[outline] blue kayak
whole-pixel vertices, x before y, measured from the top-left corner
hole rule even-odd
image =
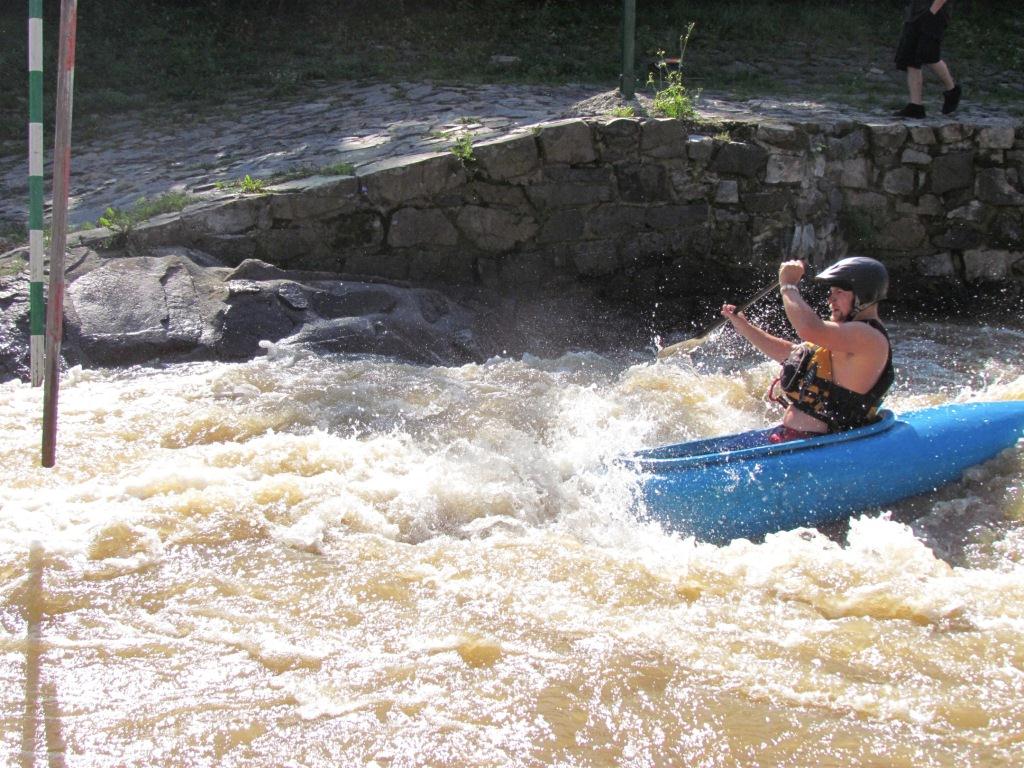
[[[853,430],[777,444],[767,443],[768,429],[659,447],[638,452],[629,459],[644,475],[644,497],[649,513],[673,529],[702,540],[722,543],[739,537],[754,538],[773,532],[834,522],[857,512],[878,508],[959,480],[964,470],[992,458],[1024,437],[1024,401],[953,404],[908,412],[897,416],[886,410],[875,424]]]

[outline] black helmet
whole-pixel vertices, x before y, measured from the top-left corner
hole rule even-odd
[[[882,263],[870,257],[856,256],[843,259],[835,263],[817,275],[814,279],[825,284],[854,292],[855,297],[854,314],[886,298],[889,282],[887,270]]]

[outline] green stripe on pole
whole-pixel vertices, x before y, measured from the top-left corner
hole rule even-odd
[[[43,0],[29,0],[29,14],[30,18],[42,18],[43,10]]]
[[[43,187],[44,183],[42,177],[29,177],[28,181],[29,185],[30,208],[29,215],[29,230],[41,230],[44,228],[43,213]]]
[[[29,121],[35,123],[43,123],[43,78],[44,76],[42,71],[34,71],[29,73],[29,96],[30,100],[29,109]]]
[[[31,282],[29,286],[30,310],[30,334],[42,336],[45,332],[45,313],[44,286],[42,282]]]

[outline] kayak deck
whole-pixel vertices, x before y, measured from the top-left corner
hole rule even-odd
[[[992,458],[1024,436],[1024,401],[955,404],[907,412],[898,416],[886,411],[878,422],[855,430],[774,444],[768,443],[768,429],[665,446],[636,452],[627,461],[641,473],[646,511],[672,529],[707,541],[724,542],[741,537],[759,537],[771,532],[830,523],[854,513],[878,508],[959,480],[965,470]]]

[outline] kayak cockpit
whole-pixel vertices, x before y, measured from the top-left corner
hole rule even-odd
[[[769,443],[769,436],[773,428],[662,446],[638,451],[632,455],[631,460],[639,463],[641,471],[660,471],[736,461],[756,460],[763,457],[812,449],[822,446],[857,440],[876,435],[891,429],[896,423],[896,418],[891,411],[884,410],[877,421],[869,425],[851,430],[779,443]]]

